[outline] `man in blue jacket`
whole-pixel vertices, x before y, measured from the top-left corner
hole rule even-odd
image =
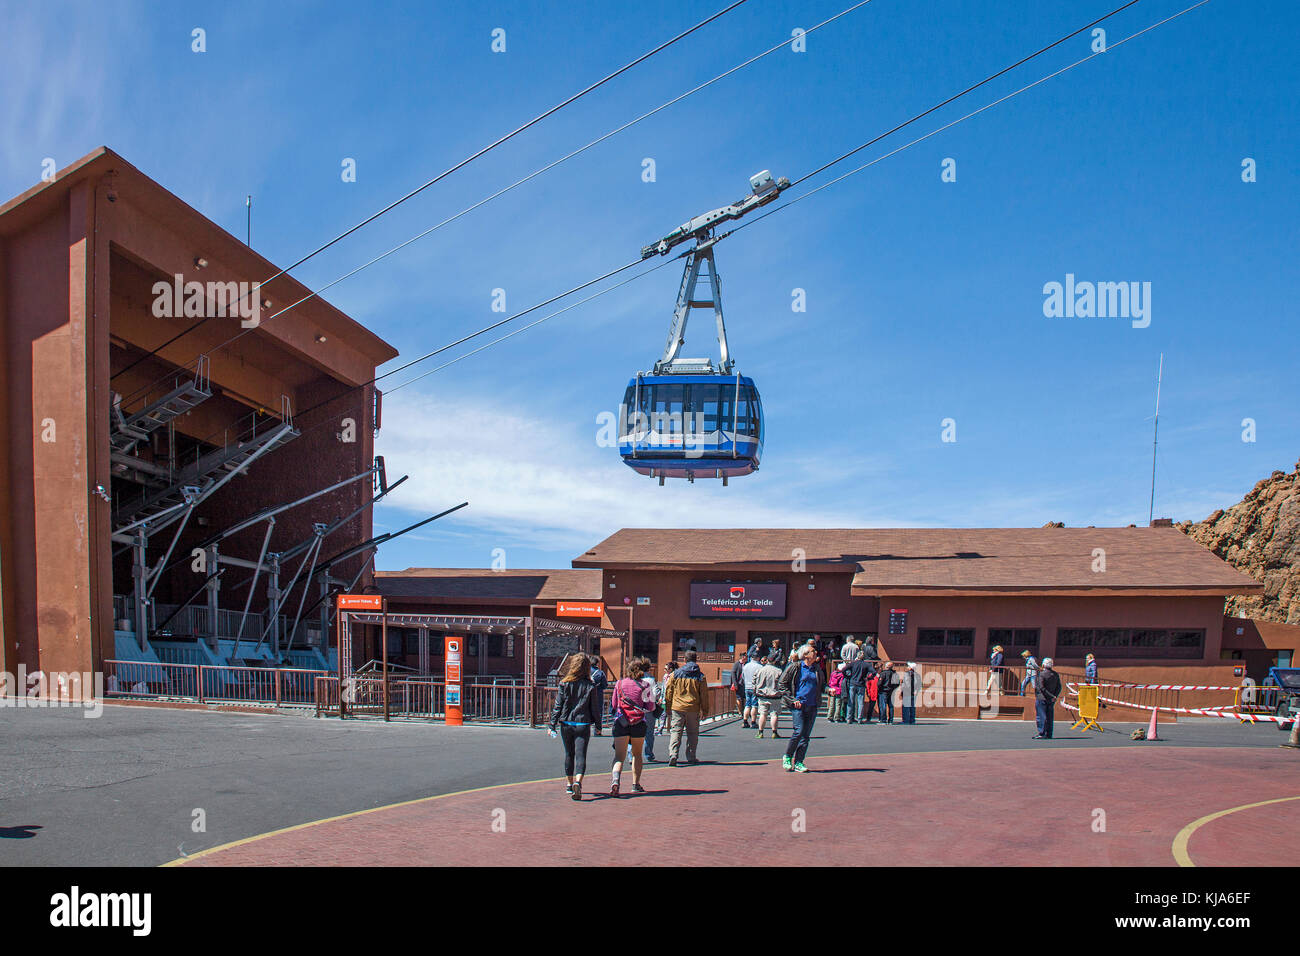
[[[804,763],[819,705],[824,681],[824,672],[816,664],[816,652],[812,647],[806,646],[801,650],[799,661],[790,664],[782,674],[779,684],[785,704],[791,710],[794,728],[782,761],[783,769],[801,773],[809,772]]]

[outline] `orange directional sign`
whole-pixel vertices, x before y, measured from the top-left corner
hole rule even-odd
[[[341,610],[360,610],[383,611],[383,595],[369,595],[339,594],[337,607]]]
[[[459,636],[445,635],[445,691],[444,724],[450,726],[458,726],[463,724],[462,685],[460,681],[460,673],[462,657],[462,640]]]
[[[559,616],[590,617],[601,617],[605,611],[605,606],[603,602],[562,602],[557,602],[555,613]]]

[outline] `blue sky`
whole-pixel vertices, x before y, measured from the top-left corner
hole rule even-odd
[[[730,237],[717,247],[732,354],[761,388],[768,422],[762,470],[736,482],[656,485],[596,443],[598,413],[615,410],[629,375],[651,364],[662,347],[679,277],[673,265],[387,396],[380,446],[391,474],[412,477],[376,514],[376,529],[393,529],[465,499],[471,507],[382,549],[379,567],[488,565],[499,547],[510,567],[559,566],[621,526],[952,526],[1123,525],[1147,520],[1156,362],[1165,353],[1156,515],[1198,519],[1239,499],[1259,479],[1299,458],[1295,241],[1298,216],[1297,9],[1281,0],[1216,0]],[[37,182],[45,156],[62,165],[105,144],[236,235],[244,234],[244,195],[254,194],[253,245],[285,264],[534,115],[725,4],[668,0],[651,6],[598,3],[46,4],[0,10],[0,192],[9,197]],[[492,290],[502,288],[512,312],[624,263],[684,219],[743,196],[758,169],[795,178],[1119,4],[1114,1],[876,0],[807,38],[806,53],[785,48],[607,141],[333,288],[325,297],[413,357],[493,320]],[[850,0],[752,1],[459,172],[294,272],[314,288],[527,173],[850,5]],[[1152,283],[1149,328],[1122,318],[1046,318],[1043,287],[1070,274],[1087,281]],[[855,166],[1092,52],[1085,34],[855,157]],[[1111,44],[1190,3],[1145,0],[1104,24]],[[713,345],[710,329],[693,326],[688,353]],[[206,30],[207,53],[191,52],[193,28]],[[357,182],[341,181],[342,159],[356,159]],[[506,53],[491,52],[493,29],[506,30]],[[793,289],[805,289],[807,312],[791,312]],[[940,181],[944,159],[956,160],[957,182]],[[1256,161],[1257,182],[1241,181],[1244,158]],[[1256,421],[1256,441],[1241,441],[1245,418]],[[655,160],[655,182],[641,180],[644,159]],[[957,441],[940,440],[950,417]]]

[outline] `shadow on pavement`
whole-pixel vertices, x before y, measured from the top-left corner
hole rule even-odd
[[[37,834],[35,831],[42,829],[41,825],[20,825],[12,827],[0,827],[0,839],[27,839],[35,837]]]
[[[815,767],[809,767],[810,772],[826,774],[849,773],[862,773],[866,772],[883,773],[889,772],[884,768],[835,768],[822,770]]]

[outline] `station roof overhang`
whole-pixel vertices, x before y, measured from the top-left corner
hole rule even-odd
[[[1253,593],[1263,587],[1228,590],[1223,588],[1121,587],[1104,588],[1090,587],[1065,588],[1055,587],[1031,588],[1014,585],[977,588],[967,587],[887,587],[854,584],[850,590],[852,596],[881,598],[936,597],[948,598],[999,597],[1042,597],[1065,598],[1122,597],[1222,597],[1238,593]]]
[[[698,574],[791,572],[852,574],[851,595],[865,597],[889,595],[988,596],[1054,596],[1215,597],[1262,592],[1264,585],[1233,567],[1176,528],[1041,528],[909,529],[622,529],[573,560],[574,567],[599,567],[608,572],[619,570],[687,571]]]
[[[287,274],[279,275],[280,268],[106,147],[99,147],[0,206],[0,240],[17,236],[64,210],[75,190],[89,188],[91,201],[85,226],[104,239],[110,259],[120,259],[152,280],[183,275],[185,280],[258,282],[277,275],[259,289],[272,305],[255,328],[244,329],[249,339],[214,354],[210,378],[227,394],[246,404],[280,410],[270,387],[258,390],[251,385],[265,378],[294,389],[313,384],[321,375],[353,387],[370,381],[376,367],[398,355],[391,345]],[[195,355],[227,340],[232,330],[221,323],[238,323],[238,316],[211,323],[168,345],[169,338],[194,323],[189,318],[158,319],[146,310],[114,309],[109,324],[109,340],[133,354],[159,349],[142,367],[141,376],[191,364]],[[293,303],[293,311],[268,322],[268,316]],[[256,365],[262,355],[271,356],[259,366],[240,372],[239,363]]]
[[[525,635],[531,621],[537,635],[566,635],[597,638],[626,638],[627,631],[602,628],[598,626],[544,618],[432,614],[391,612],[386,617],[388,626],[427,628],[432,630],[471,634]],[[351,624],[382,625],[386,619],[382,613],[369,611],[345,611]]]

